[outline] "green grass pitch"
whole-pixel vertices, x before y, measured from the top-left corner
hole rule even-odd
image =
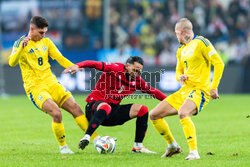
[[[112,127],[100,127],[97,132],[103,136],[107,136],[118,137],[117,146],[115,153],[106,155],[98,154],[93,145],[92,141],[84,151],[77,149],[78,142],[84,134],[75,123],[71,115],[63,110],[63,121],[66,133],[66,139],[69,146],[75,153],[74,155],[60,155],[58,146],[51,129],[51,118],[37,109],[28,99],[25,95],[21,96],[11,96],[7,99],[0,99],[0,166],[23,166],[27,167],[42,166],[60,167],[65,166],[69,167],[74,166],[136,166],[167,166],[171,167],[176,166],[197,166],[201,167],[206,166],[233,166],[250,166],[250,95],[222,95],[219,100],[211,100],[205,108],[199,115],[192,118],[196,128],[198,139],[198,146],[201,160],[189,161],[184,160],[188,153],[188,146],[184,137],[183,131],[177,116],[173,116],[166,119],[176,140],[182,148],[183,152],[180,154],[168,159],[160,157],[164,152],[166,147],[166,143],[149,122],[149,127],[144,141],[144,145],[151,150],[158,153],[154,155],[138,154],[132,154],[131,151],[133,144],[135,132],[135,119],[128,122],[122,126]],[[135,100],[127,99],[122,103],[132,103],[145,104],[151,109],[159,103],[154,99],[139,99]],[[85,96],[75,95],[76,100],[84,109],[85,101],[84,103]],[[212,153],[212,155],[207,154]]]

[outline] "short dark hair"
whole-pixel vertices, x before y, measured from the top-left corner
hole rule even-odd
[[[126,64],[129,63],[130,64],[134,64],[134,62],[141,63],[139,64],[144,65],[144,62],[142,58],[137,56],[132,56],[128,58],[126,62]]]
[[[33,16],[30,21],[30,24],[33,24],[37,26],[37,27],[43,29],[41,28],[48,27],[48,21],[44,18],[40,16]]]

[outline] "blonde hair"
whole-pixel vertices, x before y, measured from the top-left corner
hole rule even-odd
[[[192,24],[190,20],[186,18],[180,18],[182,19],[178,20],[175,26],[176,27],[180,28],[185,31],[188,32],[193,30],[193,28]]]

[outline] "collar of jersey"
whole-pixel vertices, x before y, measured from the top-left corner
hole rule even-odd
[[[198,35],[194,35],[193,39],[191,40],[194,40],[197,36]]]

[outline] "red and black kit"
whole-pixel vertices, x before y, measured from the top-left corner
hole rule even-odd
[[[125,65],[120,63],[112,63],[108,64],[104,62],[90,61],[84,61],[76,64],[81,68],[93,68],[99,70],[103,72],[96,84],[92,92],[86,99],[87,104],[86,107],[86,116],[90,123],[89,127],[86,133],[87,134],[91,135],[98,126],[97,125],[111,126],[120,125],[131,119],[129,115],[130,109],[133,104],[120,105],[121,100],[125,97],[133,93],[137,90],[150,95],[159,100],[165,99],[167,97],[160,91],[152,87],[143,80],[139,75],[133,80],[128,80],[126,76]],[[142,142],[147,126],[148,111],[146,106],[140,108],[140,116],[138,112],[137,121],[136,137],[135,142]],[[107,105],[102,108],[97,110],[97,106],[104,101]],[[94,122],[93,117],[96,117]],[[137,135],[143,133],[143,135]]]

